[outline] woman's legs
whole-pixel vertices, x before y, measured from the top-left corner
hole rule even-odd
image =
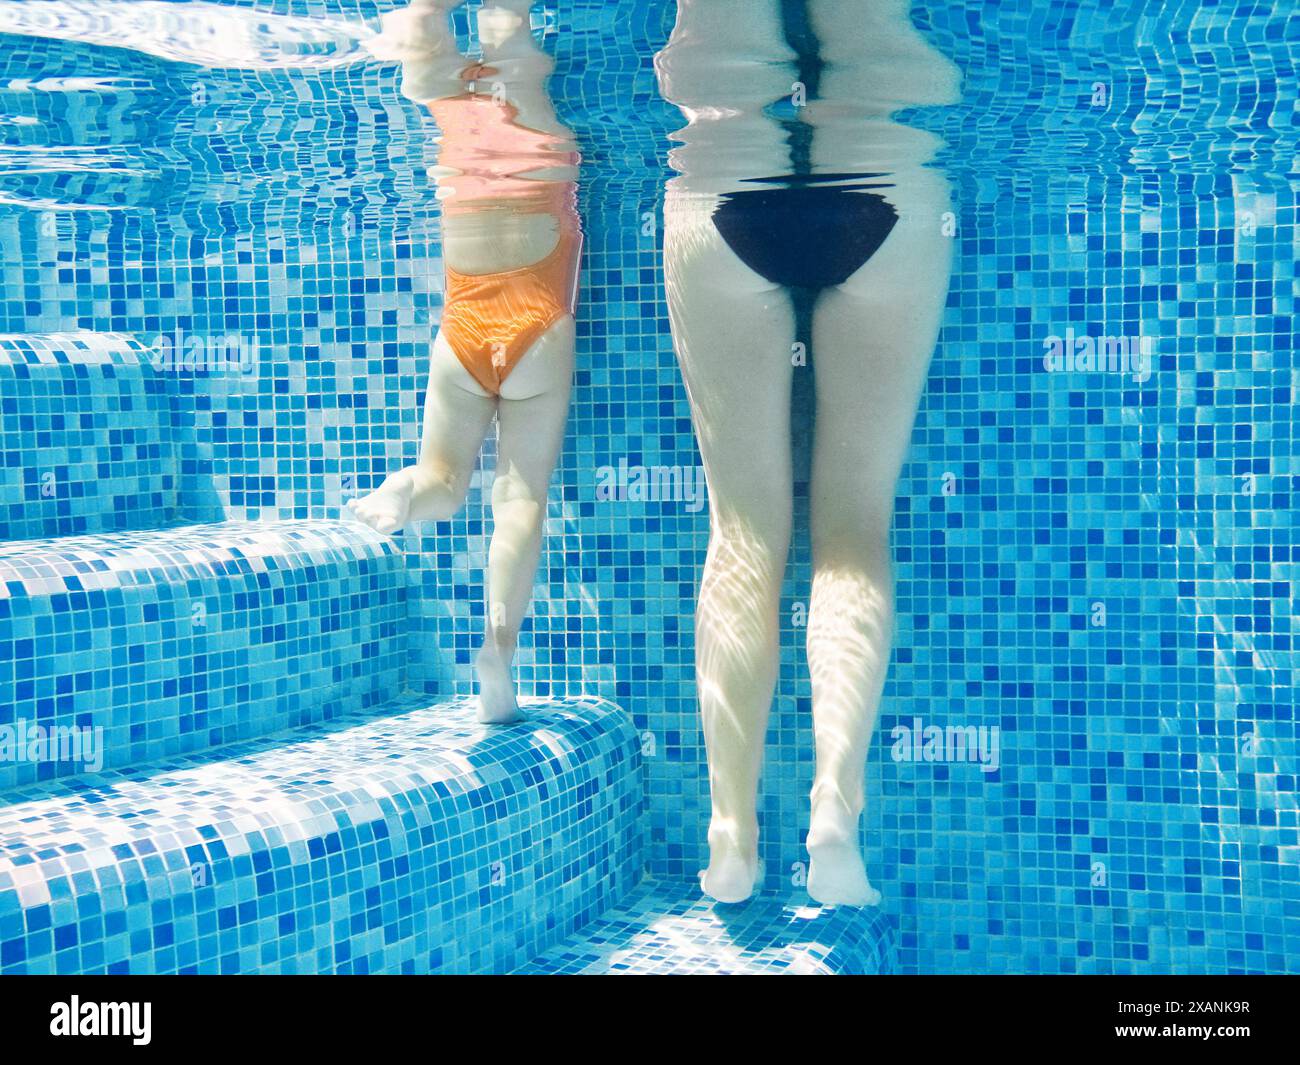
[[[760,279],[733,255],[714,228],[707,209],[694,204],[675,208],[670,199],[666,219],[665,270],[672,328],[706,474],[710,503],[710,538],[696,613],[696,677],[708,757],[712,814],[708,834],[710,861],[700,880],[705,893],[722,902],[740,901],[751,894],[760,875],[757,853],[757,793],[767,722],[777,672],[779,595],[789,544],[792,501],[789,416],[793,320],[788,294]]]
[[[858,826],[864,803],[864,769],[890,653],[893,623],[893,581],[888,540],[895,490],[940,321],[949,275],[950,240],[942,234],[940,213],[948,208],[941,188],[899,200],[900,220],[881,248],[845,285],[822,294],[814,315],[813,352],[816,370],[817,404],[811,500],[814,575],[807,635],[817,760],[808,843],[811,858],[808,892],[821,903],[873,905],[880,896],[869,884],[860,852]]]

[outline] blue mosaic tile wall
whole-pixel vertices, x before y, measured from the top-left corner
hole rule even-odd
[[[17,540],[156,525],[170,520],[176,509],[178,473],[170,426],[171,414],[163,379],[154,372],[142,344],[135,337],[85,333],[0,337],[0,510],[0,540]]]
[[[952,296],[898,500],[898,647],[869,771],[868,863],[900,928],[900,966],[909,971],[1300,971],[1300,817],[1297,800],[1296,637],[1295,191],[1288,175],[1294,58],[1277,14],[1244,0],[1218,5],[1012,0],[979,13],[921,1],[913,21],[965,74],[961,106],[903,116],[942,135],[957,208]],[[369,62],[303,70],[214,71],[99,47],[21,39],[2,60],[7,75],[111,79],[97,109],[74,87],[10,94],[12,109],[35,122],[6,127],[5,138],[39,158],[44,146],[76,143],[101,164],[124,155],[133,164],[3,177],[0,237],[6,250],[0,333],[99,332],[241,338],[256,350],[253,372],[166,372],[183,518],[332,518],[346,498],[416,454],[424,348],[440,309],[435,215],[425,167],[433,155],[429,122],[396,92],[396,71]],[[602,695],[632,712],[646,759],[651,870],[680,880],[701,866],[708,789],[692,683],[691,610],[707,533],[707,512],[683,502],[602,501],[595,490],[603,467],[698,464],[663,309],[657,214],[668,134],[682,119],[658,98],[650,58],[672,27],[668,0],[566,0],[545,6],[557,107],[585,152],[582,207],[588,232],[575,407],[549,510],[549,537],[519,666],[525,692]],[[479,478],[461,517],[403,540],[411,588],[410,680],[440,695],[466,694],[482,607],[487,524]],[[807,598],[807,553],[797,550],[787,590],[787,618],[761,815],[772,891],[799,884],[811,768],[808,687],[795,606]],[[1001,767],[893,760],[891,731],[915,723],[999,728]],[[1074,335],[1150,337],[1150,377],[1045,368],[1045,338]],[[260,10],[370,19],[387,4],[275,1]],[[59,211],[60,199],[98,203],[100,211]]]

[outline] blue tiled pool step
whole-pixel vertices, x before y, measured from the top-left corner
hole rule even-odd
[[[77,332],[0,337],[0,540],[25,539],[159,525],[171,520],[177,505],[178,473],[165,383],[152,364],[149,351],[136,339],[126,334]]]
[[[637,883],[642,863],[640,746],[631,722],[619,708],[597,699],[529,704],[527,723],[480,727],[468,702],[433,706],[407,701],[272,737],[136,769],[32,785],[0,796],[0,973],[193,972],[504,972],[518,967],[593,918]]]
[[[810,901],[765,893],[737,906],[717,904],[701,896],[697,883],[647,880],[619,904],[517,971],[527,975],[867,975],[893,973],[897,964],[893,924],[879,909],[826,908]]]
[[[316,520],[257,523],[238,522],[0,543],[0,726],[74,728],[103,754],[92,768],[121,768],[192,750],[254,737],[376,704],[399,694],[404,654],[406,576],[400,551],[394,542],[357,523]],[[88,759],[0,759],[0,789],[38,779],[84,773]]]

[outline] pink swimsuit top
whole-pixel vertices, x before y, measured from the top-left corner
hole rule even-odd
[[[438,163],[456,172],[437,179],[442,211],[451,215],[494,205],[507,205],[513,210],[553,214],[562,219],[576,214],[576,184],[572,181],[544,180],[523,176],[544,169],[577,166],[578,153],[551,134],[520,125],[515,105],[495,99],[491,94],[469,91],[429,102],[428,107],[442,133]],[[467,83],[496,73],[491,67],[471,66],[460,74]]]

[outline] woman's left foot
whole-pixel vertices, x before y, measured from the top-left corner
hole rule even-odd
[[[746,901],[760,888],[763,878],[762,864],[755,858],[749,858],[737,853],[729,852],[722,854],[713,853],[708,867],[699,873],[701,892],[715,901],[725,903],[738,903]]]

